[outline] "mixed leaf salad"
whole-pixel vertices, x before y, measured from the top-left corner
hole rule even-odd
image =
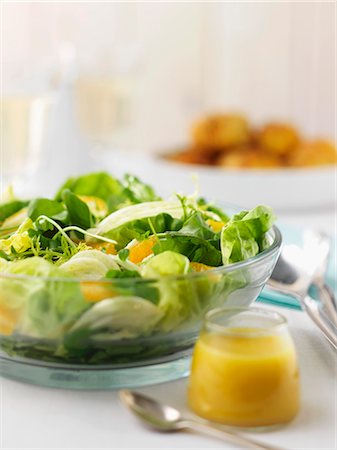
[[[225,212],[195,195],[189,196],[174,195],[168,200],[161,199],[151,187],[132,175],[125,175],[121,181],[103,172],[67,179],[53,198],[16,199],[12,194],[0,207],[0,321],[1,349],[8,354],[47,360],[57,360],[84,363],[121,362],[171,351],[167,339],[154,348],[148,337],[172,335],[198,322],[209,308],[224,301],[225,296],[245,285],[246,280],[238,273],[224,275],[211,269],[249,259],[270,246],[267,235],[274,222],[274,215],[270,208],[262,206],[229,217]],[[181,338],[177,338],[176,345],[185,346]]]

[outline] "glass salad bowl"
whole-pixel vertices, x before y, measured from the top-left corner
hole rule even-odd
[[[47,386],[80,389],[99,389],[138,386],[171,380],[187,375],[189,371],[190,353],[198,334],[205,313],[213,308],[226,305],[230,307],[244,307],[250,305],[258,296],[270,276],[278,257],[281,243],[281,234],[275,225],[268,232],[269,247],[255,256],[239,262],[205,271],[150,278],[121,278],[98,280],[70,278],[55,276],[35,276],[10,273],[0,273],[0,299],[5,300],[0,302],[0,369],[3,376],[18,380]],[[20,321],[20,331],[13,331],[14,324]],[[29,258],[29,265],[34,264],[34,258]]]

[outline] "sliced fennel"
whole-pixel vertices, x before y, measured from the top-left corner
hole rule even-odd
[[[60,268],[73,277],[83,280],[98,280],[104,277],[107,271],[106,266],[102,262],[86,257],[80,257],[82,258],[74,259],[72,258],[68,261],[60,266]]]
[[[151,331],[160,320],[164,314],[158,308],[150,302],[139,297],[133,296],[117,296],[117,297],[105,299],[95,305],[83,314],[77,322],[71,327],[70,333],[80,329],[99,330],[109,334],[109,338],[113,338],[114,333],[116,338],[127,337],[135,337],[141,334],[144,335]]]
[[[111,256],[97,250],[85,250],[77,253],[65,263],[59,267],[75,278],[91,280],[97,280],[105,277],[106,272],[111,269],[118,270],[119,266],[118,265]]]
[[[78,260],[84,258],[84,257],[89,258],[102,263],[102,264],[106,266],[107,270],[110,269],[118,269],[118,266],[114,260],[113,255],[106,254],[99,250],[91,249],[87,249],[89,250],[84,250],[79,252],[72,257],[71,260]]]
[[[96,228],[89,231],[95,234],[103,235],[129,222],[136,220],[155,216],[162,213],[166,213],[175,218],[179,218],[183,216],[184,210],[180,201],[175,199],[176,200],[164,201],[158,201],[146,202],[125,207],[114,212],[101,221]]]
[[[110,269],[117,270],[121,268],[134,271],[139,271],[139,267],[135,264],[129,261],[123,261],[116,255],[110,255],[98,250],[84,250],[77,253],[73,256],[65,263],[59,266],[65,271],[73,277],[76,277],[82,280],[96,280],[104,278],[106,274]]]

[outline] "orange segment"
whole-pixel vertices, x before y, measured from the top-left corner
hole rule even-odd
[[[17,310],[10,309],[3,305],[0,305],[0,334],[9,336],[13,333],[14,329],[19,317],[19,311]]]
[[[157,239],[154,235],[153,237],[146,239],[142,241],[138,242],[129,249],[129,260],[134,263],[137,264],[144,260],[147,256],[151,255],[153,252],[152,250],[157,241]]]
[[[207,223],[212,230],[216,233],[220,232],[222,229],[224,225],[224,222],[220,221],[216,221],[212,219],[208,219],[207,222]]]
[[[202,263],[196,262],[191,262],[190,265],[192,269],[196,272],[201,272],[209,270],[214,268],[214,267],[206,265]]]
[[[89,209],[95,216],[100,217],[105,217],[108,213],[108,208],[106,203],[103,199],[93,196],[79,195],[79,197],[82,201],[86,203],[89,208]]]
[[[105,299],[110,298],[116,295],[116,293],[110,285],[103,283],[83,281],[80,284],[82,294],[87,301],[95,303]]]
[[[93,249],[100,250],[107,254],[117,255],[117,251],[115,245],[116,244],[100,241],[102,242],[86,244],[88,245],[87,246]]]

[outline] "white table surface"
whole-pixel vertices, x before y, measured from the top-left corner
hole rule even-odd
[[[190,433],[161,434],[147,430],[121,406],[114,391],[70,391],[37,387],[3,379],[1,385],[1,449],[30,449],[34,450],[67,449],[157,449],[229,449],[234,447],[214,439]],[[260,434],[256,438],[285,449],[336,449],[336,358],[329,344],[323,339],[318,330],[314,329],[309,320],[302,312],[282,309],[288,320],[298,353],[302,380],[302,405],[300,413],[292,423],[278,430]],[[186,412],[186,380],[179,381],[138,389]]]
[[[5,379],[1,380],[0,419],[0,449],[22,449],[41,450],[60,449],[64,450],[85,449],[168,449],[197,449],[234,448],[229,445],[207,437],[187,433],[171,434],[159,434],[143,428],[118,402],[116,392],[110,391],[71,391],[51,389],[27,385]],[[298,350],[302,381],[302,406],[300,414],[291,424],[279,430],[258,435],[259,439],[286,449],[336,449],[336,413],[336,358],[329,345],[302,312],[282,309],[289,321],[291,330]],[[299,227],[313,227],[336,235],[336,218],[334,209],[297,213],[279,214],[279,219]],[[173,382],[139,389],[185,411],[186,380]]]

